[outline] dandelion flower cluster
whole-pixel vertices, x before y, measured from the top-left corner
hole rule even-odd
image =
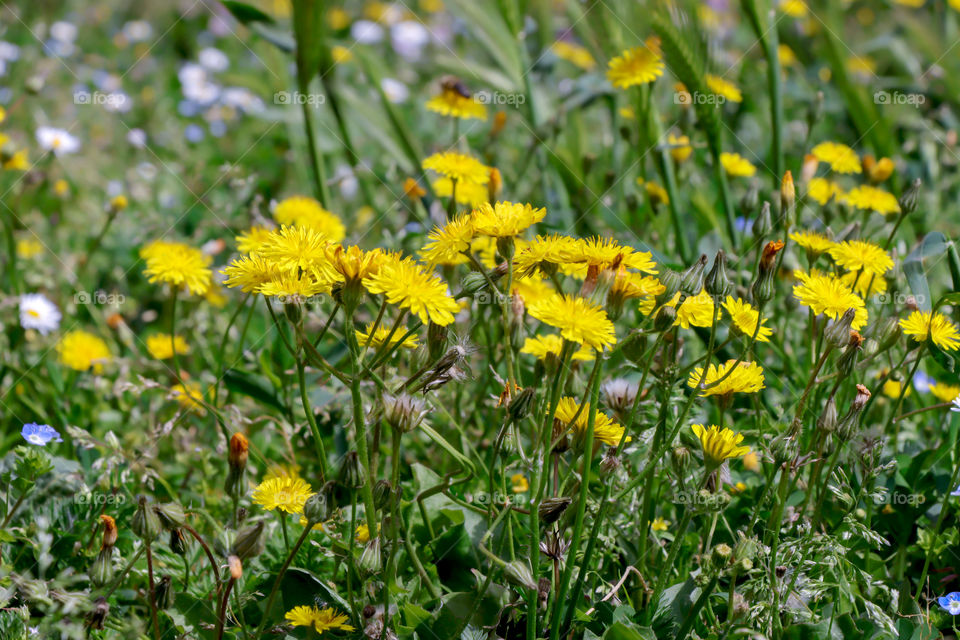
[[[106,343],[98,336],[82,330],[73,330],[63,336],[56,346],[60,362],[66,366],[77,371],[87,371],[92,368],[95,373],[102,373],[103,365],[111,359],[111,353]]]
[[[868,313],[863,300],[846,284],[836,277],[831,275],[815,273],[807,274],[798,272],[801,282],[793,288],[793,295],[801,304],[810,308],[816,315],[823,314],[830,318],[835,319],[839,318],[849,309],[855,309],[855,316],[851,327],[857,331],[867,323]]]

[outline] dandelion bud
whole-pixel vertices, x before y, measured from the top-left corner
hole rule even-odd
[[[318,493],[321,498],[317,500],[323,508],[323,512],[317,520],[319,522],[325,521],[333,517],[338,507],[336,497],[337,487],[335,481],[332,480],[327,482],[323,485]]]
[[[159,579],[155,589],[155,600],[158,608],[162,610],[172,608],[174,604],[175,596],[175,592],[173,588],[171,576],[165,575]]]
[[[752,232],[755,240],[762,241],[772,230],[772,219],[770,211],[771,207],[769,202],[765,200],[756,219],[753,224]]]
[[[232,551],[229,555],[235,556],[242,560],[255,557],[261,554],[265,550],[264,527],[264,522],[261,520],[240,530],[237,534],[232,547]]]
[[[370,539],[366,544],[359,560],[359,568],[364,571],[370,574],[379,572],[382,566],[380,537],[378,536]]]
[[[543,500],[538,507],[538,515],[540,520],[547,525],[552,524],[560,518],[572,502],[571,497],[551,497]]]
[[[711,552],[710,561],[711,567],[716,571],[720,571],[728,565],[733,554],[733,549],[725,543],[722,543],[715,546]]]
[[[373,488],[374,505],[377,510],[386,510],[391,506],[393,498],[393,489],[391,483],[384,479],[380,479],[375,484]]]
[[[647,341],[647,337],[641,330],[632,330],[621,343],[621,351],[628,360],[635,364],[640,364],[646,351]]]
[[[249,442],[243,434],[238,432],[233,434],[230,439],[228,457],[228,473],[224,487],[225,492],[235,500],[238,500],[245,490],[244,476],[248,458]]]
[[[680,291],[689,296],[694,296],[699,294],[703,287],[704,279],[704,271],[708,260],[706,254],[701,254],[700,258],[692,265],[680,274]]]
[[[419,185],[415,179],[411,177],[407,177],[403,184],[403,193],[404,197],[413,200],[419,199],[426,195],[426,191],[421,187]]]
[[[617,454],[617,447],[609,447],[603,457],[600,463],[599,469],[601,476],[608,476],[618,471],[622,465],[619,457]]]
[[[665,306],[659,310],[654,320],[654,330],[661,333],[670,329],[674,324],[676,320],[676,311],[675,307]]]
[[[100,520],[103,525],[103,537],[101,549],[108,548],[112,548],[116,543],[118,536],[118,530],[113,517],[104,514],[100,516]]]
[[[503,184],[501,172],[496,168],[491,168],[489,173],[488,190],[488,201],[492,203],[496,201],[502,189]],[[500,254],[502,255],[507,256],[504,254]]]
[[[421,423],[426,413],[424,400],[404,393],[398,395],[384,394],[383,401],[384,421],[392,428],[404,433],[411,431]]]
[[[510,582],[519,587],[530,590],[535,590],[539,587],[533,580],[532,573],[527,564],[518,560],[515,560],[505,565],[504,570],[505,575]]]
[[[299,325],[302,318],[302,310],[300,304],[291,297],[287,299],[287,301],[283,307],[286,318],[294,325]]]
[[[917,209],[922,181],[917,177],[904,192],[899,201],[899,205],[903,214],[908,215],[914,213]]]
[[[870,391],[861,384],[857,384],[857,393],[847,413],[841,420],[837,429],[837,435],[844,441],[850,441],[856,432],[861,414],[867,402],[871,396]]]
[[[228,558],[228,568],[231,578],[236,580],[241,579],[243,567],[241,558],[235,555],[230,555]]]
[[[507,261],[512,261],[515,254],[515,244],[513,236],[498,237],[496,243],[498,253]]]
[[[670,462],[678,477],[684,476],[692,461],[692,453],[687,447],[679,446],[670,450]]]
[[[663,274],[658,275],[660,282],[665,288],[664,292],[657,296],[656,301],[658,305],[662,304],[667,301],[671,300],[680,288],[681,277],[679,273],[669,268],[664,268]]]
[[[350,451],[345,454],[339,467],[337,480],[340,485],[348,489],[356,490],[365,485],[365,472],[359,463],[358,453],[354,451]]]
[[[798,454],[798,446],[796,434],[789,430],[779,435],[771,442],[771,449],[776,465],[780,466],[795,459]]]
[[[848,376],[853,370],[859,358],[863,343],[863,337],[856,331],[850,331],[850,340],[836,363],[836,369],[841,376]]]
[[[781,203],[780,215],[782,228],[786,231],[790,229],[796,222],[796,213],[795,209],[796,193],[792,174],[789,170],[785,172],[782,182],[780,195]]]
[[[471,297],[474,297],[478,293],[487,287],[487,281],[483,274],[475,271],[473,271],[466,274],[461,280],[460,284],[462,293]]]
[[[512,294],[510,298],[509,324],[508,328],[511,342],[514,348],[518,350],[522,347],[525,341],[526,333],[526,328],[524,322],[525,312],[526,314],[523,298],[517,294]]]
[[[831,433],[836,429],[838,422],[838,413],[834,396],[832,394],[828,400],[824,409],[817,421],[817,427],[822,431],[826,433]]]
[[[760,307],[764,305],[774,296],[774,284],[777,268],[776,256],[783,248],[785,244],[781,241],[772,241],[767,243],[763,250],[759,264],[757,279],[755,281],[752,288],[752,292],[754,300]]]
[[[162,504],[154,504],[153,509],[157,515],[161,525],[164,529],[169,530],[183,526],[185,522],[185,515],[182,506],[176,503],[166,503]]]
[[[507,410],[509,416],[512,421],[517,422],[523,420],[530,412],[536,397],[536,387],[526,387],[513,396],[509,403]]]
[[[88,628],[96,630],[102,630],[106,619],[109,615],[110,608],[107,599],[103,596],[99,596],[94,601],[94,607],[87,616],[86,623]]]
[[[428,325],[427,335],[428,361],[432,362],[440,358],[447,346],[448,340],[448,328],[437,324],[431,321]]]
[[[551,442],[555,442],[553,450],[556,454],[561,454],[569,449],[570,445],[569,438],[567,431],[567,423],[560,419],[554,418],[551,438]]]
[[[109,205],[109,212],[114,214],[119,212],[127,208],[128,204],[128,200],[126,196],[121,194],[115,196],[110,200]]]
[[[551,580],[547,577],[541,577],[538,582],[538,604],[541,609],[545,609],[548,602],[551,589]]]
[[[142,495],[138,497],[138,506],[131,522],[131,529],[136,536],[146,541],[152,541],[160,533],[161,525],[159,518],[154,510],[147,508],[147,498]]]
[[[187,547],[187,541],[181,528],[174,528],[170,530],[169,543],[169,548],[174,554],[182,556],[185,555]]]
[[[824,337],[828,343],[835,347],[839,348],[844,346],[849,342],[852,323],[855,317],[855,310],[851,308],[846,310],[840,318],[830,320],[824,331]]]
[[[897,344],[902,336],[902,330],[899,324],[898,318],[894,316],[886,319],[877,327],[874,335],[878,344],[878,351],[882,352],[888,350]]]
[[[726,267],[726,259],[725,254],[721,249],[716,254],[713,266],[707,275],[704,281],[704,287],[707,293],[711,295],[716,303],[726,298],[733,290],[733,286],[727,274]]]
[[[93,585],[97,587],[104,586],[112,580],[113,574],[112,564],[113,546],[101,548],[90,568],[88,574]]]
[[[326,501],[325,496],[321,493],[313,493],[304,504],[303,510],[303,514],[307,521],[309,526],[315,523],[323,521],[326,515]]]

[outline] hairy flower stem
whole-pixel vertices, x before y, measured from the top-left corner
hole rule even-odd
[[[582,470],[574,529],[568,554],[568,560],[564,569],[559,587],[555,591],[554,605],[550,624],[551,640],[558,640],[560,632],[560,615],[563,604],[566,600],[567,592],[582,538],[585,511],[589,490],[594,452],[594,433],[599,401],[600,373],[603,363],[602,353],[597,352],[590,391],[590,406],[584,443]],[[585,572],[587,567],[582,565],[578,568],[581,573]],[[574,594],[574,599],[578,598],[580,594]]]
[[[287,570],[301,547],[313,529],[316,522],[312,521],[308,521],[303,531],[287,555],[285,561],[275,579],[267,599],[263,616],[254,635],[254,640],[259,640],[268,622],[274,601],[283,578]]]
[[[781,631],[780,610],[780,592],[776,575],[776,558],[779,544],[781,524],[789,487],[789,467],[787,462],[781,466],[781,474],[777,494],[777,502],[768,524],[768,532],[771,537],[769,563],[769,575],[770,587],[773,593],[772,630],[774,637],[778,637]]]
[[[558,367],[552,383],[549,399],[539,432],[534,433],[534,446],[531,455],[533,460],[530,489],[531,498],[529,516],[529,551],[531,559],[531,573],[533,582],[537,583],[539,570],[539,545],[540,537],[538,508],[540,495],[544,487],[549,481],[548,463],[549,451],[543,451],[544,446],[549,446],[553,417],[559,403],[560,395],[565,384],[571,358],[575,347],[571,342],[563,341]],[[530,590],[528,594],[527,629],[527,640],[534,640],[537,636],[537,617],[538,595],[535,590]],[[543,469],[538,463],[539,458],[544,460]]]
[[[370,463],[367,428],[363,407],[363,402],[360,388],[362,365],[360,358],[360,352],[355,333],[352,326],[353,309],[346,309],[345,335],[351,352],[352,371],[350,388],[351,392],[357,452],[360,463],[365,472],[365,481],[362,487],[362,495],[365,511],[365,517],[371,537],[376,535],[376,512],[373,495],[373,487],[374,479]]]
[[[400,459],[401,431],[396,428],[392,428],[391,467],[391,491],[395,493],[391,497],[390,506],[390,525],[385,533],[391,537],[390,547],[386,567],[386,577],[383,590],[384,618],[384,627],[386,633],[390,628],[390,590],[396,579],[397,568],[396,563],[396,552],[399,544],[400,534],[398,515],[398,504],[400,497],[399,479],[400,473]]]
[[[144,538],[144,544],[147,562],[148,574],[148,589],[149,605],[151,620],[156,640],[161,640],[157,611],[153,567],[152,552],[149,538]]]
[[[320,479],[322,484],[326,481],[328,473],[327,468],[327,458],[321,436],[309,398],[307,390],[305,375],[305,363],[303,358],[298,356],[296,361],[298,380],[298,384],[300,392],[302,407],[311,430],[316,450],[317,457],[320,468]]]
[[[218,608],[217,617],[217,640],[222,640],[225,626],[226,611],[230,594],[236,581],[232,576],[228,582],[221,601]]]

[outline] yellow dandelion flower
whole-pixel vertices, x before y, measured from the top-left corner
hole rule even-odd
[[[836,243],[825,235],[811,231],[798,230],[791,233],[789,236],[796,244],[813,254],[820,254],[829,251]]]
[[[656,517],[651,523],[651,530],[656,532],[667,531],[671,523],[661,517]]]
[[[756,167],[748,160],[739,154],[733,153],[725,152],[720,155],[721,164],[729,176],[737,177],[750,177],[756,174]]]
[[[471,223],[475,233],[499,238],[516,236],[545,217],[546,212],[544,208],[534,208],[528,204],[515,203],[503,201],[492,205],[486,202],[471,214]]]
[[[257,292],[265,296],[278,298],[282,301],[306,299],[321,293],[329,293],[332,288],[331,281],[318,281],[309,273],[289,269],[278,273],[271,279],[263,283],[257,288]]]
[[[811,154],[819,161],[830,165],[831,169],[835,172],[843,174],[859,173],[863,172],[860,160],[855,151],[848,146],[841,143],[831,142],[821,142],[812,149]]]
[[[753,472],[758,472],[761,470],[760,457],[756,452],[751,452],[744,455],[742,461],[744,468]]]
[[[656,40],[649,39],[644,45],[625,50],[620,55],[610,60],[606,77],[615,88],[626,89],[635,85],[650,83],[664,74],[664,64]]]
[[[887,290],[887,282],[884,277],[872,273],[855,271],[851,271],[840,276],[841,282],[853,290],[859,295],[864,298],[885,293]]]
[[[489,201],[489,190],[487,186],[470,180],[457,181],[455,197],[456,203],[468,206],[475,208]],[[448,198],[454,195],[453,182],[449,177],[441,177],[431,183],[435,196],[442,198]]]
[[[677,162],[682,162],[688,159],[693,154],[693,148],[690,144],[689,136],[669,134],[667,138],[667,143],[670,148],[670,153],[673,159]]]
[[[203,295],[209,289],[212,275],[210,268],[211,258],[198,249],[181,243],[158,240],[145,245],[140,251],[140,256],[145,262],[146,266],[143,272],[151,283],[162,282],[177,288],[184,287],[192,294]]]
[[[44,252],[44,245],[39,241],[33,238],[22,238],[17,241],[16,246],[16,253],[19,258],[27,259],[32,258]]]
[[[184,338],[180,336],[171,337],[169,334],[161,333],[148,336],[146,340],[146,348],[153,359],[162,360],[173,358],[174,353],[182,355],[190,353],[190,349]]]
[[[15,171],[26,171],[30,168],[29,153],[27,149],[21,149],[14,152],[8,159],[3,162],[3,169]]]
[[[622,300],[637,298],[649,298],[657,296],[665,292],[666,287],[654,276],[643,275],[620,268],[611,288],[611,295]]]
[[[754,393],[764,388],[764,376],[762,367],[754,362],[742,362],[738,364],[732,359],[723,364],[712,364],[708,367],[706,377],[703,382],[703,387],[700,392],[700,396],[724,396],[734,393]],[[703,373],[703,367],[696,367],[691,373],[687,382],[689,387],[696,388]],[[737,365],[733,372],[726,375],[735,364]],[[722,379],[718,384],[714,383]]]
[[[761,320],[759,312],[748,303],[740,299],[727,296],[723,306],[730,316],[732,324],[743,335],[752,337],[756,331],[756,340],[760,342],[768,342],[773,330],[763,325],[767,318]],[[759,332],[757,328],[758,320],[760,321]]]
[[[103,365],[111,359],[111,353],[106,343],[96,335],[80,330],[75,330],[67,333],[61,338],[56,347],[61,364],[77,371],[86,371],[92,368],[94,372],[100,374],[103,370]]]
[[[938,312],[934,314],[928,311],[913,311],[908,318],[899,320],[899,325],[902,329],[904,334],[912,337],[916,342],[924,342],[930,340],[941,349],[951,351],[960,349],[960,330],[946,316]]]
[[[523,493],[529,490],[529,483],[524,475],[520,474],[513,474],[510,479],[511,481],[511,489],[513,493]]]
[[[742,94],[739,88],[733,83],[721,77],[711,74],[706,74],[706,83],[711,92],[721,96],[727,100],[737,103],[742,102]]]
[[[272,229],[259,225],[255,225],[243,232],[235,238],[237,245],[237,250],[243,253],[247,254],[255,252],[264,244]]]
[[[185,384],[180,384],[174,385],[171,389],[171,395],[183,409],[201,415],[206,414],[203,392],[200,386],[192,381]]]
[[[680,303],[681,293],[677,292],[670,301],[666,302],[664,306],[676,307],[676,318],[674,324],[686,329],[693,327],[712,327],[714,308],[713,298],[703,290],[698,294],[694,296],[688,296]]]
[[[484,185],[488,183],[490,174],[489,168],[474,157],[454,151],[448,151],[433,154],[425,159],[422,164],[423,168],[435,172],[458,182],[468,181]]]
[[[728,459],[740,457],[746,454],[750,451],[749,447],[739,445],[743,440],[743,435],[735,432],[728,428],[715,425],[705,426],[701,424],[695,424],[690,427],[699,440],[703,449],[704,459],[708,466],[713,467],[717,466]]]
[[[798,63],[798,59],[794,51],[786,44],[778,44],[778,55],[780,63],[783,67],[790,67],[795,65]]]
[[[242,292],[259,292],[260,287],[266,283],[277,278],[280,272],[273,262],[265,259],[256,253],[249,256],[242,256],[234,260],[220,271],[227,277],[224,283],[229,288],[240,287]]]
[[[431,321],[444,327],[454,322],[454,313],[459,310],[459,305],[447,292],[447,284],[437,276],[424,270],[421,266],[409,259],[398,259],[394,258],[385,261],[377,273],[364,278],[363,284],[370,293],[384,295],[389,303],[408,310],[419,318],[425,324]]]
[[[586,434],[590,409],[590,403],[585,403],[582,408],[575,398],[565,397],[559,401],[555,415],[555,419],[567,424],[572,430],[578,440],[582,440]],[[601,411],[597,411],[594,426],[594,440],[610,446],[618,446],[625,429]],[[628,435],[627,442],[632,439]]]
[[[637,181],[639,185],[643,186],[650,204],[655,207],[661,204],[669,204],[669,197],[668,193],[663,187],[656,183],[651,181],[645,181],[639,177]]]
[[[838,199],[842,202],[861,210],[875,211],[884,215],[900,212],[900,206],[894,195],[879,188],[868,185],[861,185],[854,188]]]
[[[799,300],[801,304],[808,307],[817,315],[823,314],[830,318],[835,319],[839,318],[849,309],[855,309],[855,315],[852,325],[852,329],[859,330],[867,323],[868,314],[863,300],[838,278],[825,274],[801,274],[801,283],[793,287],[793,296]]]
[[[258,252],[261,257],[271,263],[281,272],[308,273],[321,282],[331,282],[337,280],[337,274],[329,259],[328,249],[330,244],[326,236],[307,226],[285,226],[270,232]]]
[[[378,272],[382,265],[399,257],[399,253],[386,252],[378,248],[368,251],[364,251],[356,246],[344,247],[340,245],[328,247],[328,255],[331,266],[335,274],[335,280],[351,283],[358,282]]]
[[[287,513],[294,514],[302,513],[304,504],[313,494],[312,490],[309,484],[301,478],[287,476],[266,480],[257,486],[252,495],[252,501],[269,511],[278,509]]]
[[[779,9],[790,17],[798,18],[807,17],[809,10],[807,4],[802,0],[782,0],[779,4]]]
[[[559,58],[570,62],[584,71],[590,71],[596,66],[596,62],[593,57],[586,48],[571,42],[559,40],[553,43],[550,50]]]
[[[578,245],[576,240],[566,236],[553,235],[549,236],[538,236],[532,241],[516,252],[514,259],[514,270],[522,276],[529,276],[539,271],[547,273],[555,273],[559,265],[565,264],[573,260],[578,253]]]
[[[816,177],[811,179],[807,185],[807,195],[822,206],[826,205],[832,198],[840,199],[844,194],[839,185],[832,181],[822,177]]]
[[[444,116],[465,119],[472,119],[487,120],[487,110],[485,105],[477,100],[475,96],[452,87],[443,87],[440,93],[430,98],[425,105],[426,109]]]
[[[888,179],[892,174],[895,169],[895,165],[892,159],[885,157],[876,160],[870,154],[863,157],[863,168],[872,183],[879,183]]]
[[[612,238],[593,237],[586,239],[575,239],[575,252],[570,257],[568,263],[562,265],[562,270],[569,275],[585,275],[588,267],[595,267],[600,270],[605,270],[614,266],[632,269],[653,275],[657,274],[656,265],[650,252],[637,251],[627,245],[621,245]]]
[[[532,355],[541,360],[545,360],[551,355],[559,358],[562,348],[563,338],[556,334],[547,334],[547,335],[527,337],[519,353]],[[589,361],[594,359],[594,352],[587,347],[582,347],[573,352],[571,358],[575,361]]]
[[[386,344],[388,337],[391,346],[395,345],[403,339],[401,347],[406,348],[413,349],[419,346],[418,337],[412,334],[404,339],[403,338],[407,331],[401,326],[390,338],[390,333],[391,329],[382,326],[378,327],[371,339],[371,332],[373,328],[373,323],[367,325],[365,331],[356,330],[355,334],[359,345],[363,346],[369,342],[371,346],[377,349]]]
[[[938,382],[930,385],[929,390],[935,397],[943,402],[951,402],[959,396],[960,396],[960,386]]]
[[[894,266],[893,260],[885,250],[875,244],[860,240],[848,240],[834,245],[828,252],[837,264],[851,271],[863,271],[868,274],[882,275]]]
[[[282,226],[294,226],[308,227],[322,236],[329,242],[336,243],[342,241],[346,234],[346,229],[339,217],[323,208],[318,201],[310,197],[297,195],[289,197],[279,202],[273,210],[274,219]]]
[[[428,235],[428,242],[419,252],[421,257],[430,265],[456,265],[469,261],[465,253],[469,250],[474,233],[471,216],[461,216],[449,221],[442,227],[435,227]]]
[[[887,396],[893,398],[899,398],[900,394],[903,389],[903,384],[898,381],[889,379],[882,385],[882,392]],[[905,397],[910,395],[911,390],[908,386],[904,395]]]
[[[349,632],[355,629],[347,623],[348,617],[329,607],[322,609],[311,606],[298,606],[285,613],[285,619],[293,626],[311,627],[320,635],[329,630],[341,630]]]
[[[588,346],[600,350],[615,343],[616,338],[613,324],[602,307],[594,305],[581,297],[555,294],[534,303],[528,309],[531,316],[544,323],[560,330],[561,336],[567,340]]]

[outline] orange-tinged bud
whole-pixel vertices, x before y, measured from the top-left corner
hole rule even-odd
[[[232,435],[230,439],[229,456],[229,463],[231,467],[241,468],[246,466],[248,458],[249,442],[247,438],[241,433],[237,432]]]
[[[107,549],[111,548],[116,544],[118,536],[118,531],[114,517],[105,514],[100,516],[100,520],[103,525],[103,536],[102,549]]]
[[[882,158],[868,168],[864,157],[863,167],[871,182],[878,183],[885,181],[891,176],[895,168],[893,161],[889,158]]]
[[[819,162],[817,158],[811,154],[807,154],[804,158],[801,171],[801,178],[804,183],[808,182],[815,176]]]
[[[426,195],[426,191],[418,184],[416,180],[409,176],[405,181],[403,186],[404,196],[410,199],[418,199]]]
[[[231,578],[236,579],[240,579],[242,576],[242,568],[243,570],[241,559],[234,555],[228,556],[228,566]]]
[[[123,316],[118,313],[113,313],[107,317],[106,321],[108,325],[111,329],[115,330],[124,324]]]
[[[505,126],[507,117],[505,111],[499,111],[494,114],[493,123],[491,129],[491,135],[496,136],[500,134]]]
[[[491,168],[489,173],[488,190],[488,198],[489,202],[494,202],[502,189],[502,176],[500,172],[497,168]]]
[[[775,259],[777,255],[784,247],[784,241],[772,241],[767,243],[763,250],[760,265],[761,270],[768,270],[772,268]]]

